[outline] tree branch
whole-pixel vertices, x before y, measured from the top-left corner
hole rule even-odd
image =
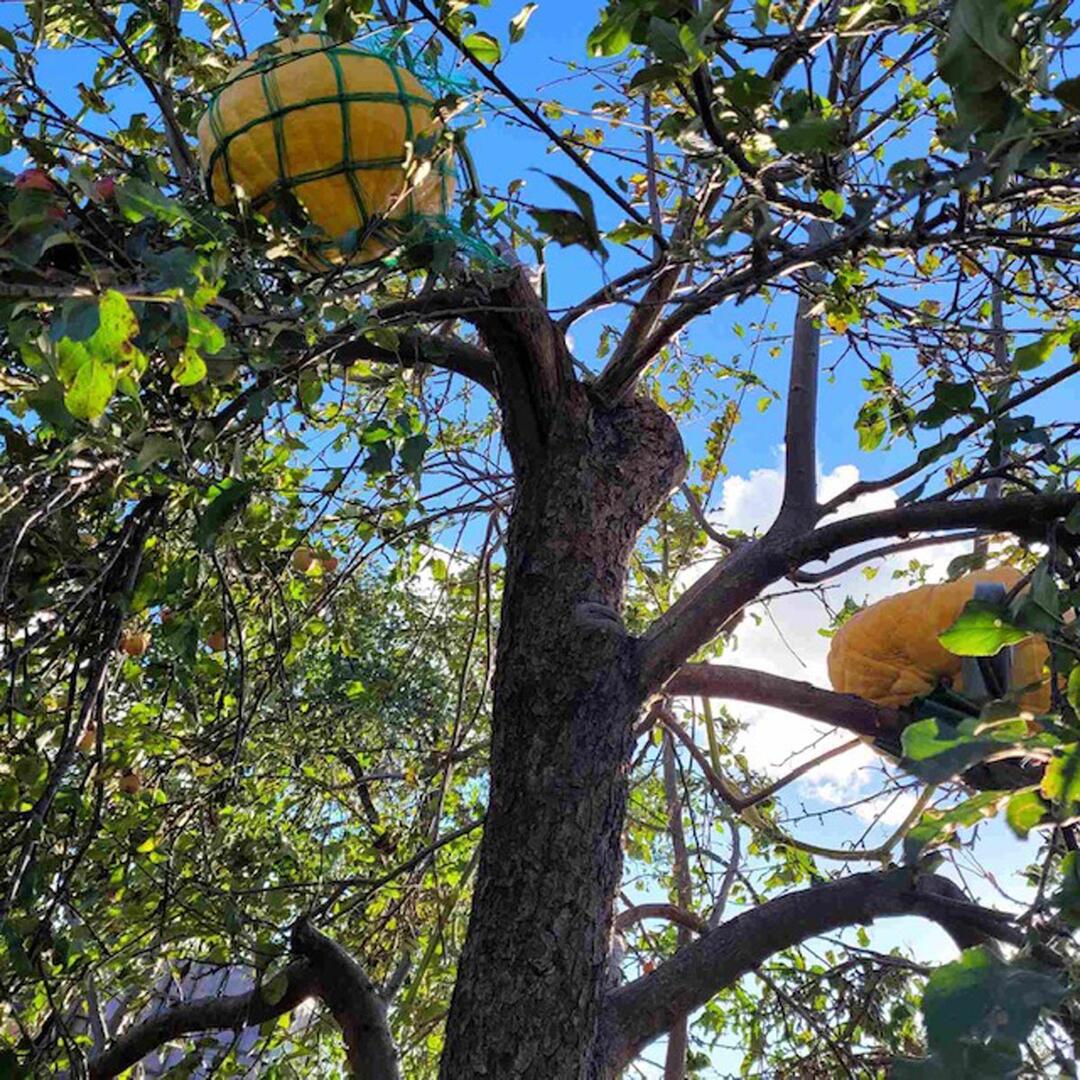
[[[1023,938],[1002,915],[965,902],[953,882],[930,874],[914,879],[910,868],[856,875],[779,897],[734,918],[683,948],[658,969],[610,993],[601,1025],[611,1071],[627,1065],[649,1042],[774,954],[820,934],[884,917],[918,915],[939,923],[962,949],[994,938],[1015,943]]]
[[[485,283],[476,282],[385,305],[376,313],[382,322],[433,320],[451,317],[463,318],[476,327],[491,358],[490,388],[497,389],[505,424],[507,441],[512,455],[519,459],[539,448],[562,404],[565,388],[574,381],[573,369],[563,330],[554,322],[520,266],[514,266]],[[478,357],[470,355],[469,363],[475,370]],[[464,359],[458,351],[456,360]]]
[[[920,537],[899,541],[863,552],[839,563],[819,571],[808,571],[798,570],[789,575],[789,579],[796,584],[817,584],[836,577],[851,569],[878,558],[883,558],[893,554],[945,544],[976,541],[989,535],[976,529],[962,532]]]
[[[684,665],[665,686],[665,694],[710,697],[767,705],[835,726],[872,739],[886,732],[894,732],[903,724],[900,710],[879,706],[860,697],[821,689],[808,683],[738,666],[696,663]]]
[[[900,752],[900,733],[915,717],[902,711],[877,705],[858,696],[821,689],[808,683],[736,666],[701,663],[685,665],[664,687],[665,695],[710,697],[754,703],[777,708],[843,729],[873,741],[878,748],[898,756]],[[727,804],[738,811],[762,801],[781,787],[802,775],[833,753],[829,751],[805,763],[792,773],[758,792],[744,796],[711,770],[708,759],[681,727],[661,713],[661,719],[686,746],[705,773],[710,784]],[[1043,770],[1036,765],[1008,760],[981,763],[965,771],[962,778],[970,787],[980,790],[1012,790],[1039,782]]]
[[[1051,389],[1080,371],[1080,364],[1071,364],[1010,398],[996,411],[971,422],[956,432],[953,438],[962,441],[999,417]],[[914,477],[925,468],[927,463],[916,461],[886,478],[869,481],[858,481],[837,495],[822,507],[823,515],[831,514],[841,506],[865,494],[887,489]]]
[[[783,776],[754,792],[744,794],[715,769],[705,753],[671,714],[664,711],[659,714],[665,728],[681,742],[701,769],[713,791],[731,809],[740,814],[773,796],[777,792],[826,761],[858,746],[860,741],[856,739],[844,744],[833,747],[806,761]]]
[[[1058,492],[996,499],[974,499],[955,502],[923,502],[832,522],[795,536],[770,531],[758,541],[742,546],[696,581],[648,630],[638,645],[643,693],[654,693],[739,610],[756,598],[764,587],[795,572],[806,563],[823,560],[843,548],[869,541],[935,530],[983,529],[1011,533],[1024,538],[1042,541],[1052,523],[1065,517],[1080,501],[1080,492]]]
[[[816,447],[818,386],[821,332],[811,315],[816,299],[813,295],[800,293],[795,319],[786,409],[785,434],[785,472],[783,496],[779,516],[786,526],[800,528],[813,524],[819,517],[817,498],[817,460]],[[811,221],[807,227],[811,242],[823,243],[829,239],[829,229],[820,223]],[[823,276],[817,266],[807,270],[805,277],[810,282],[820,282]]]
[[[668,830],[672,845],[672,864],[677,903],[681,911],[688,911],[692,902],[692,884],[688,854],[682,820],[682,803],[679,792],[677,762],[672,734],[665,733],[663,744],[663,777],[668,820]],[[664,1070],[664,1080],[684,1080],[689,1040],[687,1020],[683,1016],[669,1029]],[[680,948],[691,940],[690,930],[680,924],[677,933],[677,943]]]
[[[354,958],[340,945],[315,929],[305,918],[294,924],[291,938],[294,951],[306,958],[319,973],[319,995],[330,1010],[342,1031],[346,1045],[348,1062],[355,1080],[400,1080],[399,1057],[388,1025],[386,1005],[377,989]]]
[[[292,928],[292,947],[302,957],[285,968],[270,984],[260,985],[243,994],[209,997],[174,1005],[133,1026],[113,1041],[109,1048],[88,1060],[89,1080],[109,1080],[128,1070],[156,1048],[185,1035],[216,1030],[235,1030],[256,1026],[290,1011],[312,996],[319,996],[331,1011],[344,1036],[351,1075],[358,1080],[400,1080],[397,1053],[387,1024],[385,1003],[358,963],[343,948],[302,920]]]
[[[486,292],[484,301],[468,317],[474,324],[493,358],[507,444],[512,456],[518,464],[542,446],[555,419],[562,410],[567,387],[574,382],[573,367],[564,334],[554,322],[520,267]]]
[[[175,1005],[130,1028],[112,1042],[106,1051],[91,1058],[88,1063],[90,1080],[109,1080],[129,1069],[159,1046],[185,1035],[205,1031],[242,1028],[257,1025],[288,1012],[319,991],[315,969],[305,960],[290,964],[280,976],[285,982],[284,993],[270,1002],[266,995],[266,987],[260,986],[243,994],[209,997]]]
[[[593,389],[599,397],[611,406],[631,395],[646,364],[639,364],[636,355],[641,342],[647,339],[656,328],[685,268],[685,262],[673,260],[668,250],[666,260],[637,303],[626,327],[610,359],[596,380]],[[714,206],[722,189],[718,186],[706,192],[700,204],[689,203],[680,217],[672,236],[672,246],[678,248],[690,239],[696,222]],[[654,257],[659,261],[664,258],[665,253],[659,250]]]
[[[638,922],[648,919],[663,919],[695,933],[705,933],[708,928],[706,921],[693,912],[668,903],[645,903],[627,908],[616,915],[614,925],[616,930],[622,932]]]
[[[86,0],[100,22],[107,35],[119,49],[130,68],[134,70],[146,89],[160,109],[171,156],[182,184],[187,185],[197,173],[194,157],[179,123],[169,90],[158,83],[138,57],[100,0]]]
[[[401,334],[395,349],[381,346],[364,337],[355,337],[335,348],[331,355],[331,361],[336,364],[349,364],[359,360],[369,360],[409,368],[426,364],[456,373],[470,379],[490,392],[495,393],[495,368],[491,356],[483,349],[447,335],[437,335],[411,331]]]
[[[896,536],[902,538],[913,532],[954,529],[983,529],[998,532],[1006,531],[1030,540],[1045,540],[1048,527],[1054,522],[1063,518],[1080,502],[1080,492],[1055,492],[1042,494],[965,500],[956,502],[920,502],[890,510],[855,516],[824,525],[794,540],[788,548],[789,556],[797,566],[826,557],[837,550],[867,541]]]

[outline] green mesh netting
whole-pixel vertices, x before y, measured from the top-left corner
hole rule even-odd
[[[402,65],[394,49],[359,49],[319,33],[317,47],[278,53],[271,44],[258,50],[250,66],[215,89],[208,110],[208,121],[215,145],[206,167],[206,182],[209,193],[217,164],[221,163],[229,189],[235,188],[229,154],[230,144],[241,135],[262,124],[272,124],[279,179],[251,202],[257,212],[273,204],[281,207],[299,225],[303,215],[294,190],[308,182],[339,175],[346,178],[360,228],[343,237],[309,239],[305,246],[311,261],[322,269],[337,268],[328,252],[340,252],[347,257],[373,239],[391,250],[363,263],[395,265],[393,249],[418,231],[424,242],[440,242],[469,255],[473,261],[500,266],[504,262],[489,244],[463,230],[448,214],[452,200],[449,188],[453,165],[450,153],[439,154],[432,163],[440,184],[440,214],[417,213],[411,190],[406,196],[405,211],[389,219],[369,211],[356,173],[402,165],[402,156],[359,160],[352,157],[350,104],[397,103],[405,118],[406,140],[412,142],[415,136],[410,105],[429,106],[431,101],[408,91],[401,78],[402,68],[411,72],[425,86],[435,85],[445,93],[464,94],[472,90],[432,70],[417,71],[412,65]],[[340,160],[332,167],[289,174],[286,162],[284,117],[295,111],[323,104],[337,104],[340,108],[342,143]],[[286,105],[280,99],[273,73],[277,67],[316,53],[325,54],[332,66],[338,91],[334,96],[313,98]],[[236,82],[258,74],[266,108],[264,114],[226,133],[220,111],[221,94]],[[343,55],[363,56],[383,61],[391,74],[396,91],[347,91],[340,60]]]

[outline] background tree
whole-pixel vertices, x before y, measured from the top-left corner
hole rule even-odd
[[[666,1033],[666,1078],[700,1072],[733,1040],[747,1074],[871,1076],[895,1058],[912,1075],[1010,1075],[1070,1069],[1079,867],[1070,823],[1080,802],[1076,634],[1078,504],[1074,409],[1076,80],[1069,75],[1071,7],[968,0],[942,5],[689,4],[628,0],[603,9],[582,51],[591,58],[588,116],[517,93],[500,74],[503,44],[521,41],[536,5],[514,12],[504,33],[470,5],[134,0],[37,0],[0,30],[2,200],[3,564],[5,761],[0,772],[3,1060],[9,1072],[115,1076],[169,1044],[177,1074],[327,1075],[342,1063],[356,1076],[602,1077],[617,1074]],[[533,205],[519,177],[498,189],[467,183],[458,227],[419,228],[381,265],[312,273],[295,223],[215,209],[199,185],[192,136],[209,94],[252,43],[310,27],[389,50],[430,79],[458,130],[491,122],[530,130],[552,155],[551,205]],[[1029,589],[960,620],[955,647],[986,652],[1031,631],[1051,641],[1054,713],[1029,726],[1006,701],[957,726],[718,661],[746,611],[788,588],[813,590],[848,567],[958,539],[977,544],[955,572],[992,557],[1030,570]],[[839,853],[882,868],[834,874],[830,851],[787,835],[777,794],[805,772],[756,777],[739,752],[739,711],[714,700],[773,705],[883,744],[906,759],[885,790],[924,783],[903,826],[880,848]],[[750,394],[784,402],[785,482],[776,520],[756,535],[729,529],[713,500]],[[993,813],[1045,837],[1025,910],[978,906],[936,866],[951,844]],[[818,493],[819,420],[836,385],[860,381],[866,395],[855,424],[862,450],[892,450],[894,466],[825,500]],[[965,953],[935,972],[837,932],[900,914],[940,923]],[[721,304],[785,305],[795,318],[789,341],[767,312],[751,318],[755,349],[731,358]],[[251,989],[190,999],[190,975],[242,972]],[[85,81],[60,83],[54,50],[91,60]],[[874,492],[898,492],[889,509],[862,510]],[[596,286],[555,302],[591,268]],[[821,614],[826,631],[857,605]]]

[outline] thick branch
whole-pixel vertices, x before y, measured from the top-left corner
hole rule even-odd
[[[964,902],[952,881],[928,875],[913,882],[911,870],[902,869],[876,873],[864,873],[783,896],[743,913],[691,943],[655,971],[610,993],[602,1024],[610,1071],[624,1067],[649,1043],[679,1020],[773,955],[813,937],[851,925],[868,924],[881,917],[920,915],[940,924],[962,949],[994,938],[1015,942],[1022,938],[1001,915]]]
[[[335,348],[331,355],[331,361],[336,364],[349,364],[359,360],[368,360],[409,368],[426,364],[456,373],[472,380],[490,392],[495,392],[495,368],[491,357],[485,350],[453,337],[411,331],[401,334],[395,349],[385,348],[364,337],[356,337]]]
[[[757,597],[765,586],[794,572],[807,563],[824,560],[841,549],[869,541],[935,530],[985,529],[1043,541],[1050,526],[1067,515],[1080,501],[1080,492],[1057,492],[1044,494],[1013,496],[1002,499],[975,499],[956,502],[924,502],[829,523],[796,536],[768,532],[761,540],[741,547],[699,579],[649,629],[639,644],[643,691],[648,694],[655,692],[738,611]]]
[[[305,957],[319,972],[319,995],[333,1014],[344,1036],[350,1069],[355,1080],[400,1080],[399,1060],[388,1022],[385,1002],[356,960],[339,944],[317,931],[304,919],[293,927],[292,942],[294,951]]]
[[[485,303],[469,316],[491,354],[496,368],[498,389],[508,447],[517,463],[542,446],[555,419],[562,407],[567,386],[574,381],[572,365],[564,334],[553,321],[521,268],[515,268],[505,281],[489,290]]]
[[[1046,539],[1047,530],[1054,522],[1063,518],[1080,502],[1080,492],[1056,492],[1044,494],[975,499],[953,502],[923,502],[850,518],[824,525],[798,538],[788,546],[789,558],[798,566],[817,559],[824,559],[837,550],[867,541],[933,530],[964,529],[984,529],[999,532],[1010,532],[1020,537],[1037,541]]]
[[[377,313],[381,322],[418,321],[454,317],[464,319],[476,327],[490,356],[491,370],[486,371],[486,385],[497,390],[504,417],[507,441],[512,455],[519,459],[541,446],[563,399],[564,389],[575,378],[564,332],[551,318],[520,265],[499,274],[493,281],[440,290],[383,306]],[[479,358],[471,356],[472,367]]]
[[[815,325],[810,313],[814,302],[812,296],[800,295],[794,329],[786,411],[785,438],[785,478],[780,517],[784,522],[799,527],[805,527],[818,519],[816,491],[816,462],[817,406],[821,332],[820,327]],[[811,271],[807,276],[812,280],[820,280],[820,272]]]
[[[871,740],[887,753],[899,755],[900,751],[900,731],[916,717],[871,702],[857,696],[825,690],[807,683],[741,667],[704,664],[686,664],[664,687],[666,694],[708,697],[749,702],[777,708],[840,728]],[[713,771],[707,758],[683,729],[665,717],[664,722],[695,757],[714,790],[736,811],[756,804],[819,763],[829,752],[807,762],[774,784],[747,796],[742,796]],[[977,765],[963,772],[963,781],[977,790],[1012,790],[1039,782],[1043,771],[1036,763],[1001,760]]]
[[[90,1059],[88,1066],[90,1080],[108,1080],[128,1070],[159,1046],[185,1035],[212,1030],[239,1029],[260,1024],[290,1011],[318,991],[316,971],[307,961],[299,961],[288,966],[281,976],[285,983],[284,994],[269,1001],[264,987],[257,987],[247,993],[200,999],[173,1006],[132,1027],[118,1037],[106,1051]]]
[[[856,695],[838,693],[818,688],[808,683],[738,666],[698,663],[684,665],[665,686],[665,692],[675,695],[711,697],[767,705],[845,729],[859,735],[874,738],[885,732],[896,731],[901,725],[900,711],[876,705]]]
[[[116,1039],[108,1049],[88,1060],[89,1080],[108,1080],[125,1072],[158,1047],[186,1035],[217,1030],[237,1030],[258,1025],[291,1011],[308,997],[320,996],[334,1016],[344,1036],[351,1073],[358,1080],[401,1080],[397,1056],[386,1018],[386,1004],[355,960],[343,948],[302,921],[293,926],[292,949],[302,957],[288,966],[271,983],[237,995],[214,996],[174,1005],[133,1026]]]

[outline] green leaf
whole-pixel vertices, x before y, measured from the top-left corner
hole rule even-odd
[[[1042,779],[1040,789],[1042,794],[1046,799],[1060,804],[1067,808],[1080,802],[1080,744],[1073,744],[1065,748],[1053,758],[1047,766]]]
[[[1029,632],[1011,623],[1005,610],[999,605],[971,599],[951,627],[938,636],[939,643],[956,656],[993,656],[1006,646],[1014,644],[1029,636]]]
[[[941,380],[934,384],[934,403],[918,414],[916,419],[920,426],[927,428],[939,427],[954,416],[967,413],[976,401],[976,389],[973,383]]]
[[[131,347],[130,342],[138,333],[139,323],[126,297],[115,290],[108,290],[102,297],[99,308],[99,327],[90,340],[95,351],[126,354]]]
[[[432,444],[426,433],[421,432],[404,440],[399,452],[399,458],[404,468],[410,471],[414,471],[420,467],[426,452]]]
[[[785,128],[776,130],[772,134],[773,142],[782,153],[810,153],[815,152],[828,153],[839,149],[839,136],[841,129],[841,121],[836,117],[827,118],[818,114],[810,113]]]
[[[951,725],[935,718],[928,718],[909,725],[902,731],[903,767],[926,782],[936,784],[956,776],[1001,748],[1001,744],[993,740],[962,733]]]
[[[1080,77],[1074,77],[1064,80],[1055,86],[1052,92],[1057,99],[1073,110],[1080,111]]]
[[[501,48],[499,42],[491,35],[482,31],[477,31],[466,37],[462,43],[467,50],[475,59],[489,66],[497,64],[501,59]]]
[[[746,110],[754,110],[770,102],[776,87],[775,82],[749,69],[741,69],[729,78],[720,80],[719,84],[725,96],[735,107]]]
[[[1070,851],[1061,862],[1061,886],[1050,898],[1050,904],[1058,909],[1063,919],[1073,927],[1080,927],[1080,853]]]
[[[593,201],[590,195],[580,187],[554,174],[543,173],[573,200],[583,218],[589,222],[592,228],[596,231],[596,219]]]
[[[1000,792],[988,791],[979,793],[947,811],[927,810],[904,838],[904,862],[910,865],[917,863],[929,846],[939,844],[950,838],[958,829],[972,826],[996,814],[1004,797]]]
[[[843,215],[846,208],[846,201],[843,195],[837,192],[830,190],[826,190],[819,195],[819,200],[823,206],[827,209],[834,219],[840,219]]]
[[[117,377],[115,368],[95,356],[90,356],[80,367],[70,388],[64,395],[64,403],[69,412],[78,419],[92,421],[98,418],[105,410],[115,390]]]
[[[524,5],[517,14],[510,19],[508,28],[510,43],[518,43],[524,36],[528,22],[539,6],[536,2],[529,2]]]
[[[938,71],[951,89],[958,118],[963,128],[971,132],[1001,130],[1007,123],[1014,106],[1008,88],[1020,81],[1021,49],[1013,34],[1016,8],[1001,0],[957,0],[952,9],[947,36],[938,56]]]
[[[652,231],[649,227],[636,222],[624,221],[614,229],[605,234],[605,238],[617,244],[626,244],[638,240],[646,239],[652,236]]]
[[[115,195],[118,207],[128,220],[137,223],[149,218],[155,218],[167,224],[190,220],[190,215],[180,203],[164,195],[157,187],[137,178],[130,178],[117,186]]]
[[[282,970],[260,986],[260,995],[268,1005],[273,1006],[281,1001],[288,989],[289,979],[286,971]]]
[[[672,23],[654,16],[649,21],[647,40],[649,46],[660,61],[679,65],[684,64],[690,59],[681,39],[678,26]]]
[[[1068,340],[1069,334],[1056,331],[1044,335],[1035,341],[1016,350],[1014,354],[1014,365],[1017,371],[1027,371],[1039,367],[1048,360],[1056,348]]]
[[[938,56],[938,70],[942,77],[951,87],[973,92],[991,92],[1003,82],[1016,84],[1020,77],[1021,48],[1012,33],[1015,24],[1014,9],[1003,0],[956,0],[951,12],[947,38]]]
[[[561,246],[567,247],[579,245],[606,258],[606,252],[594,228],[579,214],[573,211],[554,208],[537,208],[529,211],[540,229]]]
[[[679,74],[678,70],[670,65],[659,63],[647,65],[636,72],[630,82],[628,90],[632,93],[659,84],[666,84],[672,82]]]
[[[1030,1035],[1042,1011],[1054,1009],[1064,997],[1065,988],[1057,974],[1027,966],[1021,960],[1007,965],[982,947],[965,950],[958,960],[938,968],[928,980],[922,1003],[929,1046],[947,1059],[956,1056],[966,1044],[981,1043],[992,1038],[1015,1046]]]
[[[204,380],[208,370],[205,362],[196,350],[189,347],[184,350],[179,360],[172,370],[172,375],[174,383],[181,386],[192,386]]]
[[[590,57],[597,58],[613,56],[622,52],[631,44],[631,28],[622,18],[606,15],[596,27],[589,33],[586,43],[586,48]]]
[[[198,521],[194,535],[195,542],[201,550],[212,550],[220,533],[229,520],[240,510],[254,488],[253,481],[237,481],[230,478],[225,480],[213,489],[215,493]]]
[[[362,467],[365,473],[370,476],[377,476],[386,474],[391,470],[393,459],[393,447],[389,441],[383,441],[373,445],[363,463]]]
[[[208,355],[213,355],[221,351],[226,341],[224,332],[215,322],[203,313],[189,306],[186,310],[188,333],[188,346]]]
[[[888,422],[880,405],[875,401],[871,401],[860,407],[855,426],[858,436],[859,449],[866,452],[872,452],[882,443],[888,430]]]
[[[1042,821],[1049,809],[1036,790],[1016,793],[1009,800],[1006,812],[1006,821],[1015,834],[1022,839],[1026,838],[1029,832]]]
[[[174,440],[155,434],[148,434],[144,440],[135,459],[134,470],[138,474],[144,472],[157,462],[163,460],[172,460],[180,457],[180,447]]]
[[[1076,663],[1069,674],[1066,690],[1066,697],[1069,704],[1076,713],[1080,714],[1080,663]]]

